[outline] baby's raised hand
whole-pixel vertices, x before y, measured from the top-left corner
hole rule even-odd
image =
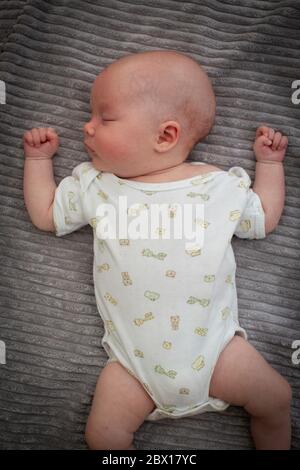
[[[256,157],[256,160],[262,162],[262,161],[271,163],[282,162],[284,158],[288,143],[288,139],[279,132],[269,127],[265,126],[261,126],[256,130],[256,134],[255,141],[253,147],[254,152]]]
[[[27,159],[51,159],[58,149],[59,145],[59,138],[56,132],[53,128],[33,128],[33,129],[26,131],[23,136],[23,142],[25,157]]]

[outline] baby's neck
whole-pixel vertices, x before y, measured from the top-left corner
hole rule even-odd
[[[154,171],[149,173],[133,177],[125,178],[134,181],[151,182],[161,182],[174,181],[180,179],[188,178],[190,173],[191,167],[190,163],[185,162],[180,163],[174,166],[159,170]]]

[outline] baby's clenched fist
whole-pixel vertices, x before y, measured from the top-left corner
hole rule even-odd
[[[261,161],[273,163],[279,162],[283,161],[288,144],[288,138],[278,131],[276,131],[272,128],[265,126],[260,126],[256,131],[255,141],[253,147],[253,148],[257,161]]]
[[[51,159],[58,149],[59,145],[59,138],[56,132],[53,128],[33,128],[33,129],[26,131],[23,136],[23,142],[24,148],[25,158],[32,159],[43,159],[47,158]]]

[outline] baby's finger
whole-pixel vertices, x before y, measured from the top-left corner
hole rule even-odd
[[[23,138],[24,142],[25,142],[30,145],[33,145],[33,138],[31,132],[32,131],[26,131],[23,136]]]
[[[46,133],[48,139],[50,140],[57,136],[56,131],[52,128],[47,128]]]
[[[285,136],[284,135],[281,139],[280,144],[279,142],[278,150],[282,150],[287,147],[288,143],[288,138]]]
[[[47,129],[45,128],[39,128],[40,137],[40,141],[43,143],[46,142],[47,139],[46,134]]]
[[[277,148],[281,140],[282,136],[283,135],[279,132],[276,132],[273,139],[272,150],[277,150]]]
[[[262,135],[266,135],[267,137],[268,133],[268,129],[270,129],[266,126],[263,125],[258,128],[257,127],[256,134],[256,138],[260,137]]]
[[[274,138],[275,132],[273,128],[269,128],[268,131],[268,136],[270,140],[273,140]]]
[[[261,135],[257,140],[256,138],[256,142],[255,145],[259,144],[262,145],[270,146],[272,143],[272,142],[267,136],[263,135]]]
[[[40,137],[39,130],[37,128],[33,128],[31,131],[33,139],[33,142],[35,146],[40,147]]]

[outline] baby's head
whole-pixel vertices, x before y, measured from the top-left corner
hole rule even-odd
[[[182,54],[171,51],[152,51],[125,56],[109,65],[95,79],[91,93],[91,119],[84,127],[85,142],[94,166],[101,171],[113,173],[121,177],[128,178],[148,174],[175,166],[185,161],[194,145],[207,136],[213,124],[215,113],[215,98],[211,83],[203,69],[192,59]]]

